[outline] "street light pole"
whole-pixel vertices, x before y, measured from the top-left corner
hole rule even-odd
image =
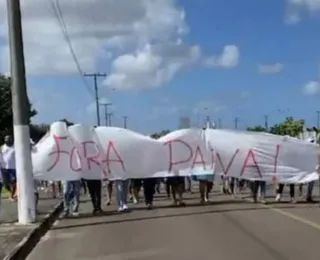
[[[13,119],[14,141],[16,165],[18,196],[18,222],[25,225],[35,222],[35,205],[34,182],[32,170],[31,148],[30,141],[29,114],[28,116],[29,106],[26,84],[25,65],[23,46],[20,0],[7,0],[8,23],[9,31],[11,70],[11,81],[12,103]]]
[[[96,109],[97,121],[97,125],[99,126],[101,125],[100,118],[100,114],[99,97],[99,93],[97,79],[99,77],[106,77],[106,74],[104,73],[95,73],[91,74],[84,74],[85,77],[93,77],[94,81],[95,97]]]
[[[265,115],[265,128],[267,132],[268,130],[268,115]]]
[[[113,115],[113,113],[109,113],[107,114],[108,120],[108,126],[110,126],[111,128],[112,124],[112,118],[111,118]]]
[[[113,104],[111,103],[105,103],[100,105],[104,107],[105,117],[105,125],[108,126],[108,106],[110,106]]]
[[[237,117],[235,117],[234,122],[234,126],[237,131],[238,128],[238,124],[239,118]]]
[[[123,116],[124,122],[124,128],[127,129],[127,122],[128,116]]]

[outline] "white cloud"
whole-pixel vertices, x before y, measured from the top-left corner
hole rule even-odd
[[[107,59],[110,55],[110,49],[114,52],[133,50],[148,43],[160,41],[164,42],[181,36],[188,31],[185,21],[185,12],[175,4],[175,0],[137,0],[133,1],[129,0],[60,0],[60,5],[73,46],[83,70],[89,71],[94,70],[98,59]],[[49,1],[39,0],[22,1],[23,27],[27,69],[29,74],[36,74],[73,73],[77,71],[67,44],[63,37],[60,27]],[[0,1],[0,11],[1,23],[6,21],[6,1]],[[1,47],[1,56],[8,70],[8,45]],[[0,36],[7,42],[7,27],[3,26]]]
[[[257,68],[260,73],[277,73],[281,72],[284,68],[284,65],[280,63],[276,63],[274,64],[258,64]]]
[[[286,17],[286,22],[291,24],[295,24],[300,22],[303,14],[308,13],[309,15],[313,15],[319,12],[320,10],[320,0],[286,0],[287,4]]]
[[[171,43],[165,43],[167,44],[152,45],[146,45],[143,49],[139,50],[132,54],[125,54],[120,56],[114,60],[111,66],[111,73],[104,82],[104,84],[111,88],[122,89],[142,89],[158,87],[172,79],[172,78],[179,70],[188,65],[194,64],[201,57],[201,51],[199,46],[194,46],[190,47],[179,44]]]
[[[309,95],[319,95],[320,93],[320,83],[317,81],[312,81],[308,83],[303,87],[303,90],[304,94]]]
[[[234,45],[229,45],[225,46],[221,55],[217,56],[213,56],[209,57],[204,60],[204,65],[210,67],[233,68],[239,65],[240,53],[238,47]]]
[[[183,37],[190,31],[185,20],[185,11],[178,5],[176,0],[60,0],[60,6],[72,45],[82,70],[86,72],[101,71],[107,72],[108,76],[103,83],[111,88],[124,89],[142,89],[159,87],[172,79],[181,70],[206,59],[207,66],[229,68],[237,66],[239,62],[239,49],[233,45],[225,46],[222,54],[207,59],[202,55],[200,46],[186,44]],[[49,0],[28,0],[22,1],[22,11],[26,67],[28,75],[68,75],[78,73],[76,65]],[[3,40],[6,44],[0,46],[0,70],[9,72],[9,54],[8,35],[6,23],[6,1],[0,1],[0,24],[5,24],[0,29],[0,41]]]

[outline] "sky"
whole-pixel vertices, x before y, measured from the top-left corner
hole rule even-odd
[[[217,123],[220,119],[222,128],[234,128],[234,119],[238,117],[238,127],[244,129],[249,126],[263,124],[267,114],[269,126],[279,122],[287,116],[305,119],[308,126],[314,126],[318,120],[316,111],[320,109],[320,0],[130,0],[21,0],[23,33],[26,64],[28,95],[38,113],[33,119],[33,123],[50,123],[63,118],[78,123],[93,125],[97,124],[94,96],[94,78],[83,77],[83,73],[105,73],[106,77],[98,77],[98,89],[101,103],[112,103],[108,111],[113,113],[112,124],[123,127],[123,116],[127,116],[127,128],[144,133],[151,133],[165,129],[175,130],[178,126],[180,117],[190,117],[194,125],[204,122],[206,116]],[[8,74],[10,69],[8,34],[6,12],[6,1],[0,1],[0,72]],[[101,123],[105,124],[104,109],[101,105]]]

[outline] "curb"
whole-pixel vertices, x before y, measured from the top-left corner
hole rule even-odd
[[[59,202],[54,208],[54,209],[49,212],[44,218],[39,225],[29,232],[14,248],[10,253],[3,258],[3,260],[23,260],[27,258],[27,257],[40,240],[50,228],[56,219],[57,219],[61,212],[63,208],[63,202]]]

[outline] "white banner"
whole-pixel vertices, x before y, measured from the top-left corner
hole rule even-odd
[[[230,177],[271,181],[276,179],[280,182],[297,183],[312,181],[317,179],[318,175],[315,171],[317,163],[317,145],[301,140],[261,133],[244,132],[212,129],[185,129],[172,132],[157,140],[122,128],[112,127],[99,127],[95,128],[81,125],[75,125],[67,128],[64,122],[56,122],[51,125],[50,132],[34,147],[32,155],[35,179],[49,180],[100,179],[100,178],[119,179],[157,177],[164,177],[178,175],[184,176],[195,174],[220,174]]]

